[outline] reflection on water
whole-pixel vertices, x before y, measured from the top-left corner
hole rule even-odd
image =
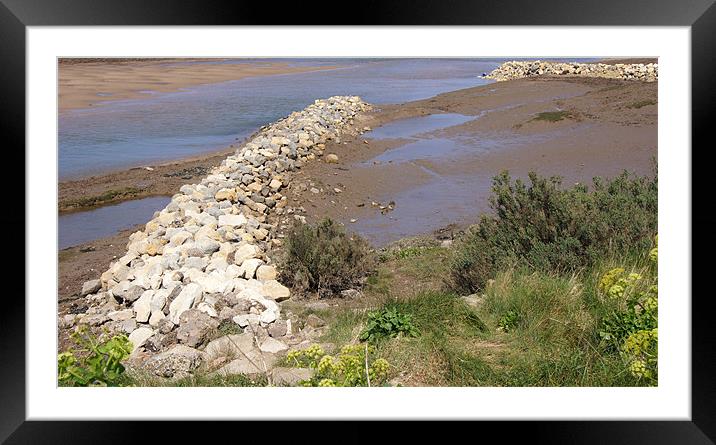
[[[163,209],[170,201],[171,197],[151,197],[142,199],[124,202],[116,205],[107,206],[92,210],[61,215],[58,219],[58,248],[62,249],[105,237],[111,236],[120,231],[148,221],[152,218],[154,212]]]

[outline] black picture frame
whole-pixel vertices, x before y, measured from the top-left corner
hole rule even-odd
[[[391,1],[390,3],[368,0],[342,9],[339,2],[288,2],[280,3],[233,1],[219,2],[185,0],[159,1],[159,0],[98,1],[98,0],[0,0],[0,51],[3,68],[0,69],[0,89],[2,90],[0,126],[5,143],[6,162],[27,167],[25,162],[25,52],[27,26],[263,25],[270,20],[272,24],[290,25],[300,20],[305,24],[371,25],[691,26],[692,149],[692,202],[710,203],[706,173],[697,174],[698,169],[708,169],[705,154],[709,128],[711,126],[711,103],[716,103],[716,88],[713,88],[716,42],[716,6],[714,0],[530,0],[495,1],[444,0],[439,2]],[[710,326],[709,305],[712,293],[692,291],[692,421],[516,422],[507,428],[501,422],[481,422],[479,431],[510,431],[501,439],[548,443],[713,443],[716,438],[716,361],[713,357],[716,333]],[[25,305],[18,292],[11,298],[7,294],[0,313],[0,439],[7,443],[107,443],[141,437],[142,441],[162,440],[168,425],[147,428],[144,422],[39,422],[25,420]],[[4,229],[18,233],[18,227],[25,226],[25,213],[18,210],[7,215],[0,222]],[[697,230],[712,226],[716,219],[704,211],[698,217],[692,212],[692,238]],[[708,262],[698,263],[694,255],[692,277],[708,277]],[[200,427],[214,434],[237,429],[229,423]],[[187,423],[171,425],[174,438],[198,427]],[[712,237],[703,229],[698,243],[705,252]],[[420,433],[428,423],[412,424],[409,429]],[[25,209],[25,194],[16,207]],[[24,230],[25,240],[33,235]],[[292,426],[274,429],[288,431]],[[25,274],[32,265],[26,264]]]

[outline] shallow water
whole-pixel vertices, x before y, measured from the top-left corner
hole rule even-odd
[[[416,137],[422,134],[446,128],[464,123],[477,118],[477,116],[470,116],[454,113],[447,113],[443,114],[434,114],[398,120],[389,123],[365,133],[364,137],[371,139],[388,139]]]
[[[58,248],[62,249],[105,237],[111,236],[120,231],[150,220],[155,212],[162,209],[171,201],[171,197],[150,197],[147,198],[124,202],[116,205],[101,207],[93,210],[60,215],[58,219]]]
[[[373,104],[398,103],[427,98],[441,93],[485,84],[491,82],[476,76],[496,67],[500,62],[475,59],[323,59],[317,61],[288,59],[290,65],[342,65],[342,68],[323,71],[249,78],[195,87],[172,93],[148,94],[146,98],[105,102],[91,108],[67,111],[59,117],[59,148],[58,171],[60,180],[204,153],[224,147],[251,134],[261,126],[281,118],[312,103],[315,99],[339,95],[358,95]],[[210,61],[185,63],[246,63],[246,61]]]

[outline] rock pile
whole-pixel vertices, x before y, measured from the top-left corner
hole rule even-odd
[[[281,319],[281,308],[278,303],[291,297],[289,289],[277,281],[277,270],[266,253],[281,242],[275,236],[277,215],[283,215],[288,200],[280,193],[288,184],[290,172],[322,154],[327,140],[339,140],[343,133],[352,131],[353,118],[371,107],[358,97],[336,96],[313,104],[261,129],[254,137],[216,167],[198,184],[184,185],[165,208],[155,214],[142,231],[135,232],[130,236],[126,254],[113,263],[100,279],[85,283],[82,289],[88,308],[84,314],[66,315],[59,320],[62,327],[71,327],[76,324],[105,327],[114,332],[126,332],[134,346],[133,358],[158,375],[168,377],[186,374],[208,360],[220,365],[219,352],[244,345],[241,357],[233,359],[222,372],[256,370],[256,363],[274,363],[271,355],[289,348],[279,338],[291,337],[292,329],[290,321]],[[235,324],[245,332],[213,340],[220,322]]]
[[[637,80],[649,82],[658,81],[658,64],[653,63],[645,64],[616,64],[612,65],[600,63],[593,64],[589,63],[563,63],[538,61],[510,61],[502,64],[485,77],[501,81],[538,76],[570,76],[597,77],[615,79]]]

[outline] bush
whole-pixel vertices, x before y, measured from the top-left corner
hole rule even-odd
[[[359,286],[362,279],[374,270],[375,260],[367,242],[356,235],[348,235],[343,228],[329,219],[325,219],[315,226],[297,223],[292,228],[288,234],[284,256],[281,266],[283,282],[297,289],[317,292],[321,297],[330,295],[352,287]]]
[[[418,335],[417,329],[413,325],[411,315],[402,313],[393,307],[370,312],[368,315],[367,325],[360,335],[360,340],[372,342],[386,338],[395,337],[401,334],[411,337],[414,337]]]
[[[113,386],[119,383],[125,370],[121,362],[129,356],[132,350],[132,346],[125,334],[116,335],[104,340],[96,338],[85,326],[72,333],[71,338],[79,347],[75,349],[58,354],[58,376],[59,384],[63,386]]]
[[[322,387],[345,386],[351,387],[366,386],[377,386],[385,384],[390,366],[384,358],[371,359],[371,355],[375,353],[375,348],[370,345],[345,345],[336,357],[326,354],[319,345],[313,345],[303,350],[295,350],[288,353],[287,359],[290,363],[300,367],[308,367],[317,371],[311,379],[300,382],[301,386],[317,386]]]
[[[657,205],[658,191],[657,176],[632,178],[626,171],[612,180],[594,179],[592,190],[581,184],[563,190],[560,177],[543,178],[532,172],[529,176],[531,184],[527,185],[518,179],[513,182],[506,171],[494,178],[490,203],[494,215],[482,217],[478,224],[470,228],[459,245],[451,264],[449,283],[454,290],[465,293],[472,293],[483,289],[488,279],[492,278],[497,270],[515,261],[536,270],[562,272],[572,271],[591,264],[612,251],[625,252],[635,249],[641,250],[648,245],[657,228]]]

